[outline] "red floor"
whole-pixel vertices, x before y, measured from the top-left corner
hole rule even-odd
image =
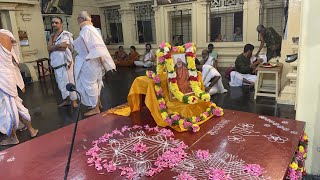
[[[280,124],[283,120],[288,121],[289,124],[283,125],[299,133],[297,134],[292,134],[274,127],[265,127],[266,122],[258,118],[256,114],[241,112],[237,111],[225,110],[225,115],[220,118],[214,118],[202,125],[200,132],[194,134],[189,132],[183,133],[175,133],[177,139],[182,139],[189,147],[188,152],[199,149],[208,149],[212,152],[222,151],[238,155],[242,159],[250,164],[258,163],[267,170],[266,175],[271,177],[271,179],[282,179],[291,160],[299,141],[299,136],[303,132],[305,124],[302,122],[272,117],[268,117]],[[10,180],[11,179],[49,179],[63,179],[64,171],[70,144],[73,128],[73,124],[63,128],[0,152],[0,179]],[[87,167],[85,153],[91,146],[93,140],[97,139],[105,133],[124,126],[141,125],[149,124],[151,126],[156,126],[150,114],[146,109],[145,111],[133,113],[130,117],[121,117],[114,115],[108,115],[103,117],[102,114],[84,120],[79,123],[69,175],[69,179],[123,179],[118,171],[104,175],[99,174],[93,167]],[[262,134],[268,134],[273,133],[290,138],[287,142],[282,144],[268,142],[265,138],[248,137],[244,143],[232,143],[227,140],[227,135],[233,127],[240,123],[247,123],[254,124],[258,131]],[[220,122],[223,119],[231,120],[229,124],[224,128],[215,136],[208,135],[207,132],[211,130],[213,126]],[[167,179],[177,175],[176,173],[167,170],[154,177],[156,179]],[[14,156],[14,161],[10,162],[7,161]],[[1,160],[1,154],[4,156]]]

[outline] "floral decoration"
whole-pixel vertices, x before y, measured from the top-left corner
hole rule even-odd
[[[149,168],[145,174],[147,176],[154,176],[162,171],[166,168],[172,168],[179,164],[188,154],[184,151],[189,147],[182,141],[178,141],[173,139],[174,135],[172,131],[168,129],[156,127],[151,127],[148,125],[143,126],[135,125],[131,127],[126,126],[122,127],[121,130],[116,129],[111,132],[105,134],[97,140],[92,142],[93,147],[89,149],[85,154],[90,157],[87,160],[87,164],[90,166],[94,166],[97,171],[101,172],[106,171],[104,172],[110,173],[115,172],[117,169],[121,171],[120,175],[125,177],[127,179],[138,179],[136,178],[142,175],[140,174],[133,169],[133,167],[127,166],[119,166],[119,164],[115,164],[112,159],[109,162],[104,156],[102,152],[104,147],[103,148],[103,143],[106,143],[113,139],[116,135],[120,136],[124,136],[124,133],[136,130],[145,130],[146,132],[155,133],[164,137],[171,142],[176,143],[176,146],[170,148],[156,158],[156,161],[154,161],[153,166]],[[147,144],[141,143],[135,143],[132,148],[132,152],[137,154],[137,156],[148,151],[149,148]]]
[[[301,136],[299,144],[292,161],[289,167],[287,172],[286,179],[294,180],[298,180],[302,179],[302,175],[306,175],[305,161],[307,157],[307,156],[308,137],[306,133],[302,133],[304,134]]]
[[[161,85],[161,81],[159,75],[154,73],[153,71],[147,71],[146,74],[148,77],[152,78],[155,84],[155,91],[157,98],[161,114],[162,119],[167,122],[170,126],[179,126],[179,128],[183,131],[189,130],[193,132],[198,132],[200,129],[198,123],[205,120],[212,115],[217,116],[222,116],[224,113],[222,108],[218,107],[215,103],[211,102],[209,106],[206,110],[206,111],[202,113],[198,116],[189,117],[189,118],[182,117],[179,113],[175,112],[171,113],[168,113],[166,103]]]
[[[248,164],[244,166],[244,171],[245,171],[249,174],[257,177],[261,176],[263,173],[264,167],[263,169],[260,165],[256,164]]]
[[[195,63],[196,52],[196,48],[194,43],[186,43],[185,45],[172,47],[169,43],[162,42],[159,48],[156,52],[157,58],[157,74],[162,74],[165,69],[168,75],[169,89],[172,94],[176,98],[181,102],[190,104],[194,104],[198,103],[198,99],[208,102],[210,101],[210,95],[207,93],[201,90],[200,85],[199,79]],[[192,90],[195,95],[186,95],[180,91],[177,82],[177,75],[174,68],[174,62],[172,57],[172,53],[186,53],[187,59],[187,65],[188,69],[190,86]]]
[[[233,179],[229,176],[231,175],[226,174],[226,172],[224,170],[220,169],[216,169],[211,167],[211,168],[208,169],[210,170],[205,170],[205,171],[208,175],[208,179],[211,180],[231,180]]]

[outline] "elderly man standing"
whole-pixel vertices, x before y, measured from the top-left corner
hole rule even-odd
[[[202,70],[202,76],[204,83],[206,92],[210,94],[211,95],[213,95],[217,93],[223,93],[227,92],[222,83],[222,81],[221,74],[214,68],[215,60],[210,54],[208,50],[203,50],[202,53],[202,61],[200,61],[200,65],[197,68],[200,70]]]
[[[16,129],[17,129],[20,121],[25,124],[28,129],[32,138],[37,135],[38,131],[32,127],[31,123],[31,119],[30,115],[28,111],[23,105],[21,100],[18,95],[17,86],[24,91],[24,84],[18,67],[19,61],[19,53],[16,42],[11,32],[10,32],[1,28],[0,33],[0,132],[7,135],[9,137],[1,142],[0,141],[0,145],[10,145],[19,143],[16,133]]]
[[[267,61],[268,61],[274,57],[280,56],[281,48],[282,37],[275,31],[272,27],[266,28],[262,25],[258,25],[257,27],[257,31],[259,34],[259,35],[261,42],[260,46],[255,56],[258,57],[260,52],[264,45],[265,43],[267,47]]]
[[[102,78],[104,73],[107,71],[116,69],[114,62],[101,36],[97,30],[92,24],[90,15],[86,11],[82,11],[79,15],[77,19],[79,25],[81,29],[79,36],[74,42],[75,50],[79,53],[76,57],[75,64],[75,74],[76,86],[82,97],[82,102],[83,104],[93,109],[83,115],[88,116],[94,115],[100,113],[100,94],[103,83]]]
[[[72,49],[73,51],[73,40],[72,36],[73,36],[70,32],[63,30],[62,21],[61,17],[54,17],[52,20],[52,26],[55,32],[51,35],[48,44],[48,50],[50,54],[51,64],[54,70],[56,81],[61,92],[62,97],[64,101],[57,107],[60,107],[70,105],[72,100],[73,107],[79,107],[76,101],[77,97],[75,92],[71,92],[67,91],[66,86],[69,83],[74,83],[73,66]]]

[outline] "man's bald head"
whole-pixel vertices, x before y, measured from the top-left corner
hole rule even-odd
[[[202,53],[202,57],[203,59],[207,59],[209,54],[209,51],[207,50],[203,50]]]
[[[258,25],[256,29],[258,33],[264,33],[265,29],[266,28],[262,25]]]
[[[0,44],[9,51],[11,51],[12,47],[12,43],[11,39],[8,35],[1,33],[0,34]]]

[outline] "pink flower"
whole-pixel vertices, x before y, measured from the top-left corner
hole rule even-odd
[[[200,117],[196,117],[196,122],[200,122],[201,120],[201,118]]]
[[[159,83],[161,82],[159,81],[161,81],[159,76],[157,74],[153,79],[156,84]]]
[[[144,127],[147,131],[148,129],[149,131],[150,127],[149,125],[145,125]]]
[[[176,148],[172,148],[166,151],[160,156],[158,157],[156,162],[153,164],[159,168],[165,168],[167,167],[172,168],[178,165],[187,155],[187,154],[184,150],[186,147],[187,146],[183,143],[182,143]]]
[[[125,126],[121,128],[121,132],[130,131],[132,129],[127,126]]]
[[[159,106],[161,110],[163,110],[167,108],[165,103],[164,102],[160,102],[162,103],[159,103]]]
[[[99,171],[103,169],[100,163],[96,163],[95,166],[96,170]]]
[[[285,178],[292,180],[299,180],[297,172],[292,168],[289,168],[288,172],[287,173],[287,177]]]
[[[173,53],[174,52],[178,52],[178,46],[177,48],[176,46],[172,48]]]
[[[199,125],[194,124],[190,127],[192,128],[192,132],[198,132],[200,128]]]
[[[215,116],[221,116],[221,110],[217,108],[212,111]]]
[[[174,121],[170,118],[168,117],[164,120],[171,126],[173,122]]]
[[[136,171],[135,173],[131,167],[119,167],[120,170],[122,170],[120,175],[122,176],[126,175],[126,178],[129,179],[134,179],[135,175],[136,177]]]
[[[131,128],[136,129],[142,129],[142,126],[136,125],[135,125]]]
[[[150,176],[151,177],[157,174],[163,170],[162,168],[151,168],[146,172],[146,176]]]
[[[123,135],[120,130],[114,129],[116,130],[113,130],[111,134],[114,135],[118,135],[123,136]]]
[[[105,163],[103,166],[107,171],[108,172],[113,172],[117,169],[116,168],[115,164],[111,161],[109,163]]]
[[[232,179],[229,175],[225,173],[225,171],[220,169],[210,168],[209,170],[205,170],[205,171],[208,175],[208,179],[211,180],[232,180]]]
[[[164,49],[162,48],[166,47],[165,41],[164,43],[163,41],[160,45],[160,48]]]
[[[141,143],[137,143],[133,145],[132,152],[136,153],[137,156],[140,152],[141,153],[147,152],[148,148],[145,144]]]
[[[190,43],[186,43],[185,45],[185,48],[188,49],[191,47],[192,47],[192,43],[188,42]]]
[[[210,150],[197,150],[196,153],[196,157],[200,159],[201,160],[208,160],[210,156],[209,151]]]
[[[248,165],[244,166],[244,171],[245,171],[251,175],[258,177],[259,176],[263,173],[264,167],[263,169],[260,165],[254,164],[246,164]]]
[[[177,114],[173,116],[172,119],[176,121],[179,120],[180,120],[180,116]]]
[[[172,131],[168,129],[166,129],[164,128],[160,130],[159,134],[166,137],[173,137],[174,135]]]
[[[186,120],[183,124],[184,128],[186,128],[186,129],[190,127],[191,125],[192,127],[192,123],[187,121]]]
[[[157,96],[163,96],[163,93],[161,88],[160,90],[156,92]]]
[[[162,62],[163,64],[165,60],[164,56],[162,56],[158,58],[158,62],[162,64]]]
[[[208,117],[209,117],[209,113],[207,112],[202,113],[207,116]]]
[[[184,172],[180,173],[177,177],[177,180],[195,180],[197,179],[193,177],[186,172]]]

